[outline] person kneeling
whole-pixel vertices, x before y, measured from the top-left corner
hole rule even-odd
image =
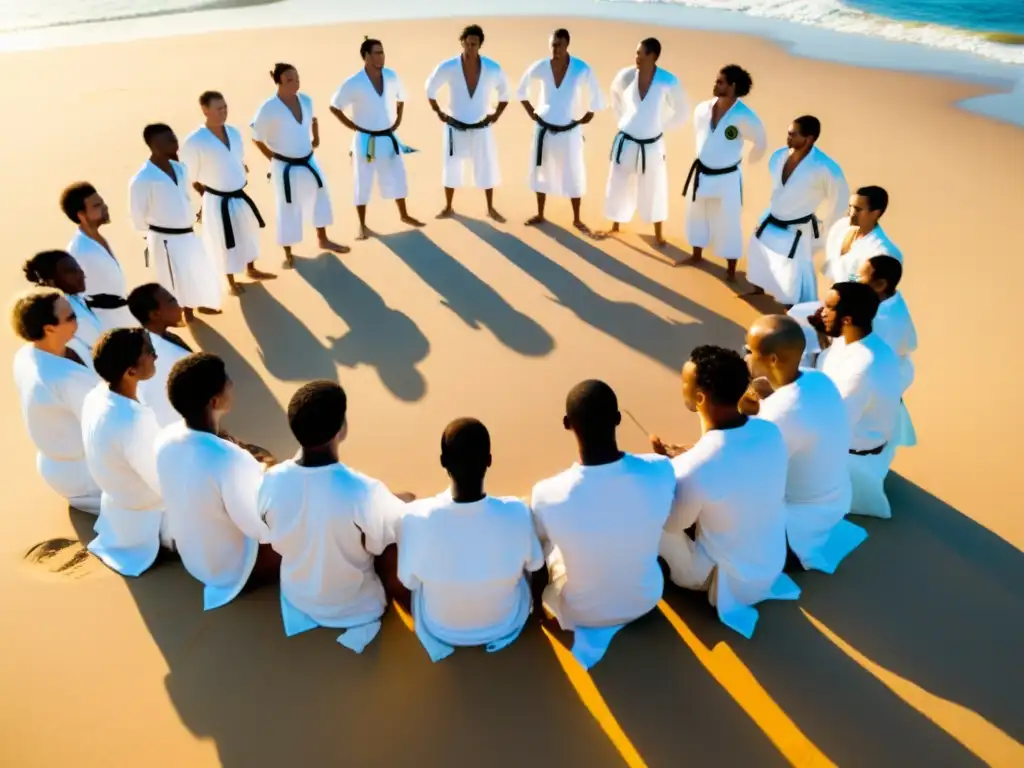
[[[167,375],[167,399],[182,419],[163,429],[156,442],[157,470],[166,506],[169,527],[186,570],[204,585],[204,610],[211,610],[230,603],[248,583],[254,586],[277,578],[280,559],[266,543],[269,533],[257,510],[257,498],[262,476],[262,464],[247,451],[221,436],[220,421],[233,405],[233,385],[222,359],[212,354],[199,352],[177,360]]]
[[[531,612],[531,592],[526,573],[540,569],[544,565],[543,551],[534,529],[529,507],[518,498],[489,496],[484,490],[484,477],[491,464],[490,437],[485,425],[474,419],[459,419],[448,424],[441,438],[441,463],[452,481],[448,490],[410,505],[401,527],[398,577],[412,593],[412,608],[416,634],[434,662],[449,656],[456,646],[485,645],[492,653],[512,643],[519,635]]]
[[[656,437],[651,439],[656,451],[672,456],[677,482],[674,505],[661,540],[660,554],[669,566],[672,582],[687,589],[706,591],[722,622],[749,639],[759,618],[754,604],[766,599],[796,599],[801,591],[783,571],[787,555],[786,512],[787,448],[777,425],[740,414],[739,405],[751,381],[746,362],[734,351],[708,345],[695,348],[682,370],[683,399],[687,409],[700,415],[703,437],[690,449],[665,445]],[[697,524],[696,539],[691,538],[686,529]]]
[[[346,393],[337,383],[321,380],[306,384],[295,393],[288,406],[288,425],[302,448],[296,458],[277,465],[266,472],[259,493],[259,512],[269,529],[269,542],[282,557],[280,578],[282,616],[288,637],[320,626],[347,630],[337,642],[359,653],[376,637],[387,602],[385,587],[398,602],[408,604],[408,593],[397,581],[396,528],[413,496],[392,494],[385,485],[340,463],[337,450],[348,434]]]
[[[95,371],[109,386],[98,386],[86,396],[82,410],[82,434],[88,468],[102,491],[99,517],[95,525],[96,537],[87,548],[112,569],[125,576],[138,577],[156,562],[161,545],[172,550],[175,545],[167,526],[156,463],[155,444],[159,431],[155,415],[137,399],[138,384],[154,376],[156,356],[148,332],[141,327],[116,329],[102,334],[94,349]]]

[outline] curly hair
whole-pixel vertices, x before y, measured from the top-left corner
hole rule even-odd
[[[736,407],[750,384],[750,374],[747,364],[737,352],[715,345],[704,345],[694,348],[688,360],[696,367],[696,387],[704,393],[713,404],[728,407]]]
[[[345,421],[347,409],[347,397],[343,388],[335,382],[326,380],[317,380],[306,384],[299,388],[290,400],[287,411],[287,417],[291,431],[301,446],[311,448],[327,444],[340,432]]]
[[[746,70],[739,66],[731,63],[722,69],[721,73],[729,84],[734,86],[735,92],[735,96],[741,98],[749,94],[753,85],[752,77]]]

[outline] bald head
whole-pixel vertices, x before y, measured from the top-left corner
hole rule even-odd
[[[776,386],[790,383],[796,376],[806,345],[806,339],[804,331],[798,322],[787,315],[768,315],[760,318],[754,322],[747,334],[748,364],[753,377],[766,377]]]

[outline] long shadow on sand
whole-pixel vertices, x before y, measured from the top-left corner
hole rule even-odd
[[[204,351],[216,354],[224,360],[228,373],[234,384],[234,398],[232,410],[226,415],[224,427],[239,439],[264,447],[281,461],[295,451],[295,444],[289,429],[284,410],[261,376],[235,347],[212,326],[198,319],[190,325],[192,333],[199,347]]]
[[[311,259],[296,259],[296,272],[322,296],[332,310],[349,328],[342,337],[329,339],[331,343],[330,353],[335,361],[351,369],[362,364],[373,366],[381,381],[396,397],[408,402],[419,401],[426,393],[426,381],[416,366],[428,356],[430,348],[429,341],[414,321],[401,311],[389,307],[381,296],[367,283],[356,275],[335,254],[323,253]]]
[[[348,764],[406,766],[480,764],[515,767],[542,759],[553,765],[621,766],[622,760],[566,679],[535,620],[513,646],[496,654],[465,648],[440,664],[431,664],[414,637],[390,611],[378,639],[360,657],[336,645],[334,631],[319,630],[289,639],[283,635],[276,587],[245,594],[223,609],[202,613],[200,586],[173,560],[125,582],[170,669],[165,686],[184,723],[195,736],[214,740],[223,766]],[[864,521],[871,535],[834,576],[799,574],[804,593],[800,603],[766,603],[755,639],[746,642],[719,624],[703,596],[668,587],[665,599],[708,649],[724,641],[782,710],[822,753],[839,765],[981,765],[980,760],[953,737],[907,703],[812,625],[804,610],[873,662],[942,698],[973,711],[1017,740],[1023,737],[1018,694],[1024,684],[1018,645],[1024,630],[1023,567],[1020,552],[909,482],[895,476],[889,479],[895,517],[889,521]],[[783,757],[658,612],[624,629],[591,676],[619,725],[649,766],[676,766],[682,754],[695,765],[784,765]],[[74,525],[84,543],[92,537],[93,517],[72,511]]]
[[[394,253],[428,285],[442,297],[442,303],[453,312],[468,326],[474,330],[484,326],[502,343],[514,351],[527,356],[541,356],[550,353],[554,347],[554,340],[546,330],[531,318],[515,309],[498,292],[418,230],[378,237]]]
[[[459,218],[466,228],[548,289],[558,303],[571,311],[586,323],[673,371],[679,370],[694,346],[701,343],[730,343],[734,347],[741,343],[742,331],[738,326],[614,259],[602,251],[571,236],[576,252],[599,267],[669,305],[697,319],[694,323],[682,323],[664,318],[635,303],[612,301],[597,293],[573,273],[513,235],[497,229],[486,222]]]

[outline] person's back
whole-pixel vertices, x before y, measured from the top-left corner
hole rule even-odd
[[[756,595],[768,589],[782,571],[786,559],[785,498],[787,470],[787,453],[781,433],[775,425],[761,419],[749,419],[743,426],[709,431],[688,451],[673,459],[676,477],[680,478],[678,493],[686,504],[699,503],[696,543],[714,562],[720,571],[719,578],[728,575],[732,592],[742,599],[745,593]]]
[[[565,578],[561,593],[563,603],[573,622],[582,626],[609,626],[633,620],[653,609],[662,595],[664,581],[657,559],[660,537],[671,508],[675,482],[670,462],[659,456],[624,454],[618,461],[600,465],[575,464],[563,473],[535,484],[531,502],[539,534],[559,551]],[[551,580],[557,582],[553,567]]]
[[[902,392],[899,357],[877,333],[870,333],[858,341],[849,344],[841,337],[835,340],[821,367],[822,372],[829,376],[837,386],[843,396],[852,430],[851,449],[861,451],[874,450],[888,443],[892,437],[896,426]]]
[[[289,460],[267,471],[260,492],[261,513],[270,530],[270,543],[281,556],[281,591],[293,605],[322,625],[340,627],[379,617],[386,606],[384,589],[374,570],[373,557],[395,540],[395,526],[404,509],[404,504],[391,494],[383,484],[340,463],[307,468]]]
[[[458,646],[478,645],[496,641],[522,628],[530,613],[531,593],[525,573],[543,567],[543,555],[534,529],[529,507],[518,498],[485,496],[478,501],[463,503],[455,502],[449,490],[436,496],[411,503],[402,523],[399,577],[406,583],[412,581],[422,592],[423,620],[428,631],[443,642]]]
[[[759,417],[779,426],[787,445],[789,457],[785,496],[787,504],[818,504],[848,494],[849,479],[845,464],[851,436],[851,432],[841,395],[830,379],[819,371],[804,370],[796,381],[775,391],[770,397],[761,401]]]

